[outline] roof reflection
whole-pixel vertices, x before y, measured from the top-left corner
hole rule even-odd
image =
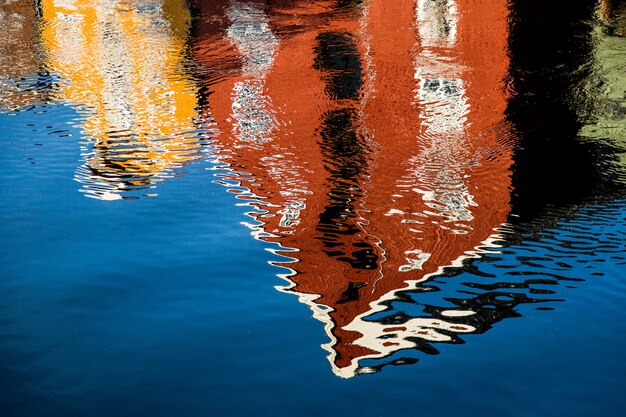
[[[347,378],[368,370],[359,365],[363,360],[386,357],[401,349],[416,347],[416,339],[431,342],[451,341],[453,335],[477,331],[477,326],[458,323],[475,312],[466,308],[452,309],[436,319],[415,317],[398,325],[370,319],[385,309],[404,290],[415,288],[445,266],[459,264],[493,242],[509,211],[511,148],[512,134],[505,119],[506,97],[504,81],[508,71],[506,1],[492,0],[485,6],[473,6],[464,1],[430,2],[372,0],[368,2],[283,2],[270,6],[256,2],[234,1],[224,5],[223,21],[214,4],[206,6],[211,17],[230,24],[204,32],[200,23],[194,51],[204,83],[204,117],[212,119],[220,132],[215,136],[217,157],[233,171],[222,180],[245,186],[249,191],[238,196],[254,206],[252,230],[255,237],[281,245],[281,253],[293,260],[278,264],[290,270],[285,276],[291,284],[281,290],[297,295],[324,324],[331,342],[325,344],[334,373]],[[218,55],[206,52],[214,47],[229,51],[231,66],[226,70]],[[241,84],[255,86],[246,95],[245,107],[238,103]],[[248,131],[241,128],[242,119],[247,121]],[[237,38],[246,32],[245,42]]]

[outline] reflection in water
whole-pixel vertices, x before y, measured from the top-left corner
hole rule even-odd
[[[577,141],[576,137],[583,121],[588,115],[590,100],[584,85],[592,69],[589,63],[592,47],[589,23],[593,16],[594,9],[592,2],[579,2],[566,8],[564,2],[542,3],[542,12],[539,16],[534,9],[539,1],[524,3],[519,1],[511,5],[511,12],[516,24],[511,26],[509,45],[511,53],[511,89],[513,93],[507,108],[508,117],[520,134],[522,142],[516,150],[514,159],[512,204],[516,213],[523,222],[539,215],[543,208],[550,205],[559,205],[578,200],[591,193],[598,176],[595,166],[593,147]],[[567,157],[562,157],[563,149],[567,149]]]
[[[296,294],[324,324],[331,341],[325,345],[334,373],[346,378],[371,369],[360,366],[362,360],[388,357],[396,351],[429,342],[448,341],[451,334],[477,331],[477,326],[459,324],[444,318],[415,318],[403,321],[403,327],[376,318],[399,293],[415,287],[446,265],[460,265],[461,260],[475,255],[481,245],[490,244],[507,217],[510,179],[511,134],[504,113],[506,102],[504,82],[508,66],[506,50],[506,1],[492,0],[488,5],[472,7],[464,2],[373,1],[342,4],[331,1],[314,3],[286,2],[262,8],[255,3],[232,2],[224,6],[224,19],[230,23],[216,32],[198,23],[194,53],[204,80],[205,116],[212,119],[221,133],[215,137],[216,157],[233,170],[221,180],[253,207],[253,235],[281,246],[279,252],[293,260],[279,264],[288,269],[289,286],[281,290]],[[247,96],[247,107],[262,127],[250,130],[264,133],[254,138],[240,127],[243,119],[238,114],[238,86],[253,78],[258,91]],[[220,37],[236,45],[230,52],[234,64],[226,69],[210,51],[213,44],[225,49]],[[455,317],[475,314],[466,310],[448,313]],[[399,31],[389,31],[390,15]],[[207,12],[215,19],[217,10],[209,8]]]
[[[232,117],[237,121],[232,131],[241,141],[256,142],[267,140],[271,134],[275,121],[271,108],[271,101],[263,95],[264,86],[263,79],[266,73],[270,69],[277,46],[276,38],[268,26],[267,18],[263,12],[262,3],[250,3],[232,1],[228,10],[228,16],[231,23],[227,31],[227,35],[242,56],[242,73],[244,80],[237,82],[233,89]]]
[[[579,213],[556,226],[556,220],[563,215],[560,211],[544,215],[544,221],[552,220],[552,225],[538,232],[530,224],[523,230],[508,228],[502,229],[503,237],[520,236],[520,231],[528,237],[503,249],[467,263],[461,268],[448,269],[418,291],[398,293],[396,299],[390,301],[386,310],[371,318],[387,326],[389,338],[395,338],[400,333],[406,332],[413,322],[419,321],[429,333],[427,340],[454,343],[464,343],[461,334],[465,332],[483,333],[502,320],[521,316],[518,307],[522,304],[535,304],[537,310],[553,310],[554,302],[562,301],[563,292],[577,287],[585,279],[599,277],[589,275],[592,263],[609,262],[617,268],[626,263],[623,254],[626,250],[624,233],[620,225],[623,221],[623,200],[605,205],[582,209]],[[414,347],[428,354],[435,354],[439,351],[434,345],[415,339]],[[394,357],[387,358],[386,363],[404,363],[412,361],[411,354],[407,352],[408,358]],[[384,364],[373,364],[371,369],[365,368],[365,372],[374,371]],[[447,328],[441,325],[441,320],[445,320]]]
[[[592,197],[623,196],[624,163],[620,162],[623,120],[612,117],[621,91],[619,63],[613,60],[623,42],[589,26],[595,10],[590,4],[568,8],[547,6],[539,16],[533,5],[513,3],[514,25],[509,40],[509,55],[513,61],[512,96],[508,102],[507,117],[514,124],[519,139],[514,158],[512,212],[508,224],[500,228],[502,249],[484,254],[478,259],[464,261],[460,268],[447,268],[427,284],[415,291],[397,293],[397,298],[389,300],[388,309],[368,319],[387,325],[387,337],[393,340],[404,336],[415,323],[424,326],[423,332],[433,341],[461,343],[463,332],[482,333],[503,319],[522,316],[517,310],[519,305],[561,301],[562,287],[576,288],[580,281],[592,278],[586,264],[609,261],[617,265],[624,265],[624,252],[622,200],[576,210],[571,205],[585,203]],[[417,359],[391,355],[383,364],[373,363],[361,371],[374,372],[386,364],[409,363]],[[438,353],[437,348],[421,339],[413,338],[414,347],[428,354]],[[605,94],[600,94],[589,87],[600,77]],[[526,38],[537,33],[543,44],[540,50]],[[551,310],[553,305],[538,304],[537,309]],[[553,23],[558,21],[563,30],[554,32]],[[578,136],[595,136],[592,140],[582,140]],[[593,29],[600,40],[593,43]],[[524,49],[529,45],[533,46],[533,53]],[[599,98],[601,103],[591,104]],[[445,320],[447,328],[439,321]]]
[[[319,146],[328,174],[327,183],[329,187],[328,200],[319,215],[316,231],[321,234],[316,237],[323,243],[323,251],[329,256],[341,262],[346,262],[354,269],[377,269],[378,256],[373,248],[363,237],[355,214],[358,202],[363,198],[362,182],[364,173],[367,169],[367,144],[365,139],[357,130],[358,119],[354,101],[358,99],[360,90],[363,84],[361,63],[353,36],[348,32],[329,31],[320,33],[316,38],[314,66],[322,75],[327,96],[334,102],[345,100],[342,105],[333,103],[331,109],[323,113],[319,132]],[[358,298],[357,290],[365,283],[351,281],[337,303],[344,303]]]
[[[572,287],[585,278],[572,265],[610,257],[623,266],[624,238],[618,227],[626,177],[624,106],[624,8],[614,1],[580,2],[433,0],[303,1],[222,0],[193,2],[194,21],[184,0],[117,1],[41,0],[40,17],[21,0],[0,6],[0,22],[5,25],[0,66],[0,105],[13,110],[43,99],[63,100],[80,109],[82,129],[88,139],[76,177],[87,196],[99,199],[126,199],[155,193],[146,190],[202,156],[204,138],[210,138],[213,161],[228,172],[218,179],[251,208],[249,226],[254,236],[273,245],[283,261],[276,262],[289,284],[279,290],[296,295],[323,324],[330,340],[324,345],[334,373],[343,377],[375,372],[388,364],[415,363],[415,351],[438,353],[437,343],[462,343],[466,334],[482,333],[503,319],[519,316],[518,306],[559,300],[558,285]],[[42,47],[46,71],[40,70],[37,35]],[[26,73],[36,80],[31,87],[19,84]],[[610,198],[618,202],[598,208],[591,203]],[[598,234],[584,233],[592,217]],[[54,97],[44,97],[58,76]],[[41,20],[40,34],[35,31],[35,20]]]
[[[156,0],[137,2],[107,0],[93,1],[71,0],[65,1],[43,0],[41,4],[43,26],[41,34],[49,69],[62,77],[57,96],[84,109],[83,131],[90,140],[82,151],[86,163],[77,171],[76,179],[83,184],[83,191],[87,196],[100,199],[114,199],[127,198],[130,192],[154,187],[154,183],[173,175],[172,171],[200,157],[201,145],[196,124],[196,88],[183,70],[182,63],[190,16],[182,0]]]
[[[610,156],[600,163],[602,173],[606,182],[617,184],[622,188],[626,185],[626,173],[624,169],[626,165],[626,62],[623,58],[626,54],[626,3],[607,1],[601,1],[599,10],[600,22],[592,31],[592,40],[594,45],[593,58],[593,70],[587,83],[592,97],[591,117],[587,118],[580,132],[584,142],[599,144],[610,151],[604,153]]]
[[[421,283],[447,265],[459,265],[462,259],[472,256],[478,247],[491,244],[497,229],[505,221],[508,210],[510,148],[504,145],[511,136],[504,121],[505,96],[502,82],[507,72],[507,60],[504,42],[506,30],[506,11],[504,2],[491,2],[487,6],[493,18],[487,23],[482,19],[485,11],[462,2],[417,2],[414,17],[409,14],[413,2],[405,2],[394,6],[372,3],[368,25],[374,66],[380,68],[373,83],[379,93],[368,102],[373,114],[371,128],[382,152],[389,160],[376,161],[375,165],[384,169],[380,176],[372,175],[373,189],[368,196],[369,203],[381,213],[372,209],[371,224],[375,225],[385,259],[381,278],[376,281],[367,305],[341,329],[362,335],[345,348],[343,368],[339,372],[343,377],[372,370],[360,367],[363,360],[385,358],[399,350],[430,342],[447,341],[450,334],[473,332],[475,327],[448,322],[445,317],[435,320],[416,317],[404,320],[402,326],[376,318],[403,289],[422,288]],[[415,20],[417,40],[387,34],[382,15],[407,15]],[[397,96],[398,86],[386,87],[402,73],[414,74],[412,85],[401,75],[406,84],[405,103],[392,102]],[[384,46],[390,43],[400,46],[402,52],[415,51],[413,63],[403,62],[400,56],[390,56]],[[400,126],[389,127],[388,120],[401,120]],[[355,355],[355,346],[366,349]],[[401,160],[406,161],[400,169],[396,167]],[[396,183],[395,190],[385,184]]]
[[[476,206],[470,191],[463,179],[463,163],[471,158],[466,152],[469,148],[467,141],[468,137],[465,127],[470,109],[461,73],[462,69],[456,61],[455,52],[457,26],[458,22],[457,6],[454,1],[440,2],[418,1],[417,26],[420,37],[421,50],[416,61],[416,75],[418,82],[417,99],[420,105],[425,147],[411,162],[415,168],[414,175],[419,182],[414,185],[430,209],[427,214],[443,217],[445,221],[453,224],[457,233],[466,233],[467,223],[474,218],[469,207]]]
[[[14,0],[0,3],[0,109],[7,109],[12,110],[22,108],[45,100],[45,92],[49,84],[48,77],[41,72],[40,56],[37,49],[37,40],[36,12],[29,0]]]
[[[515,2],[511,7],[516,24],[511,26],[509,41],[512,62],[511,87],[513,93],[507,108],[508,119],[515,125],[522,141],[516,150],[514,160],[512,205],[518,217],[510,220],[514,223],[529,221],[541,216],[542,211],[550,207],[570,206],[595,197],[611,195],[623,189],[623,181],[615,180],[624,172],[610,160],[621,153],[618,144],[620,122],[610,122],[606,115],[623,106],[624,86],[618,80],[622,60],[615,61],[610,57],[624,50],[624,38],[604,35],[596,19],[598,11],[594,2],[556,2],[542,6],[542,15],[537,15],[535,7],[541,2]],[[606,93],[621,96],[622,104],[606,98]],[[611,123],[611,129],[599,130],[603,123]],[[581,136],[591,137],[595,140],[580,140]]]

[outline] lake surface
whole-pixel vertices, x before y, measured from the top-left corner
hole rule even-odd
[[[0,3],[0,411],[1,416],[314,416],[323,415],[394,416],[621,416],[626,406],[626,313],[626,5],[619,1],[471,0],[189,0],[14,0]]]

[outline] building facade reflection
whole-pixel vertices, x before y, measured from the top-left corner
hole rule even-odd
[[[399,325],[374,319],[402,290],[415,289],[445,266],[456,265],[492,243],[509,212],[510,174],[513,135],[505,117],[507,98],[504,84],[508,69],[506,1],[492,0],[479,6],[462,0],[437,2],[371,0],[367,2],[279,2],[231,1],[220,6],[206,1],[206,13],[224,24],[209,27],[198,24],[194,56],[204,80],[204,117],[213,121],[220,133],[215,136],[216,157],[232,170],[222,178],[225,183],[245,186],[232,190],[254,207],[252,229],[257,238],[280,245],[279,252],[292,260],[278,265],[288,269],[289,286],[282,288],[310,306],[315,317],[323,322],[331,341],[324,345],[335,373],[346,378],[367,370],[358,364],[366,359],[384,358],[399,350],[434,342],[449,341],[454,335],[476,331],[478,327],[440,318],[412,318]],[[474,312],[465,308],[447,313],[449,317],[470,317]],[[227,66],[214,51],[228,51]]]
[[[200,157],[202,149],[196,114],[197,101],[195,85],[182,68],[190,20],[189,11],[183,0],[157,0],[130,2],[111,0],[88,1],[78,0],[41,0],[42,24],[41,36],[49,70],[61,78],[58,89],[58,98],[78,107],[83,114],[81,127],[88,140],[83,149],[84,165],[78,169],[75,179],[84,185],[82,190],[87,196],[99,199],[118,199],[145,194],[154,194],[154,184],[173,175],[175,170]]]
[[[43,74],[38,74],[42,71],[41,58],[37,47],[39,42],[37,30],[38,19],[32,2],[27,0],[14,0],[0,3],[0,60],[0,109],[16,110],[45,100],[49,82]]]

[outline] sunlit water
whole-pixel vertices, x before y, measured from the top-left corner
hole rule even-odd
[[[625,7],[618,1],[367,0],[353,1],[152,0],[148,1],[17,0],[0,3],[0,219],[0,409],[3,416],[50,416],[365,415],[619,416],[623,412],[626,280],[626,242]]]

